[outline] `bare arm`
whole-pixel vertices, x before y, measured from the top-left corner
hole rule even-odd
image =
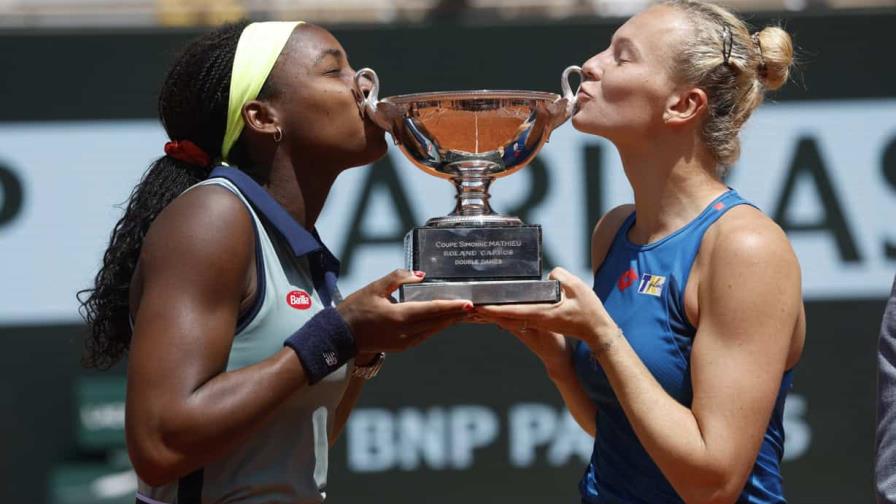
[[[172,203],[156,221],[147,236],[141,251],[142,282],[129,358],[126,430],[130,455],[139,475],[150,484],[161,484],[186,474],[232,449],[254,432],[271,410],[296,389],[306,385],[305,375],[295,354],[288,348],[257,364],[230,373],[225,371],[240,304],[246,290],[248,270],[252,267],[253,233],[249,214],[238,200],[221,188],[198,188]]]
[[[126,431],[130,456],[140,477],[149,484],[162,484],[184,475],[232,450],[260,427],[268,414],[290,395],[307,386],[307,376],[294,350],[285,348],[259,363],[231,372],[225,371],[239,312],[254,265],[252,254],[254,236],[250,217],[240,201],[223,188],[197,188],[176,200],[157,218],[143,244],[140,261],[143,281],[139,291],[129,362]],[[423,280],[407,271],[395,271],[349,296],[337,309],[353,334],[358,351],[397,351],[412,346],[434,332],[466,315],[467,301],[391,304],[387,296],[401,284]]]
[[[511,318],[489,317],[481,321],[496,324],[515,335],[522,342],[542,361],[550,378],[560,393],[568,409],[580,427],[593,437],[596,435],[596,421],[597,407],[586,394],[575,372],[572,357],[575,341],[552,331],[546,331],[525,327],[521,318]],[[593,231],[591,247],[592,269],[595,273],[602,263],[622,222],[634,209],[633,205],[622,205],[611,210],[598,221]]]
[[[342,432],[350,414],[364,386],[365,380],[361,378],[352,377],[336,410],[334,421],[333,428],[329,435],[329,444],[331,448],[335,444]],[[376,359],[376,354],[367,354],[357,356],[355,361],[357,365],[367,365]]]
[[[482,323],[493,323],[510,332],[541,360],[549,377],[559,392],[567,408],[580,427],[592,437],[596,435],[596,421],[597,407],[586,394],[575,372],[573,360],[573,352],[576,340],[564,336],[559,333],[526,327],[522,319],[504,318],[496,318],[482,319]]]
[[[336,410],[334,421],[333,428],[329,435],[328,441],[331,448],[335,445],[344,428],[362,390],[364,385],[364,380],[352,377],[348,386]]]
[[[575,372],[574,367],[570,365],[548,370],[548,374],[561,395],[567,408],[580,427],[592,437],[596,437],[596,420],[598,411],[596,405],[586,394]],[[564,337],[571,349],[576,342]]]
[[[548,367],[548,373],[564,400],[568,409],[581,427],[592,437],[596,437],[596,426],[597,408],[593,401],[587,396],[575,372],[572,362],[571,354],[576,341],[566,337],[566,344],[568,349],[569,357],[566,361],[568,365]],[[615,207],[605,214],[596,224],[592,233],[591,246],[591,254],[592,274],[595,274],[602,264],[619,228],[634,209],[634,205],[628,204]]]
[[[721,233],[709,257],[709,268],[701,282],[699,294],[700,320],[691,355],[691,375],[694,394],[691,408],[681,405],[663,390],[623,338],[615,337],[615,343],[600,355],[600,361],[640,441],[675,489],[687,502],[732,502],[739,495],[754,463],[779,390],[782,375],[786,366],[793,334],[802,310],[798,264],[783,233],[771,224]]]
[[[329,436],[329,443],[332,447],[338,439],[359,396],[366,380],[359,378],[353,377],[350,382],[336,410],[333,428]],[[469,317],[469,313],[472,308],[472,304],[467,305],[466,309],[462,308],[465,301],[461,301],[461,310],[455,313],[450,312],[435,319],[430,319],[423,322],[426,326],[425,330],[417,334],[412,341],[403,343],[406,349],[420,344],[431,336]],[[376,353],[367,353],[357,355],[356,361],[357,365],[368,365],[375,359]],[[403,303],[397,306],[411,307],[422,303]],[[432,306],[439,307],[441,302],[434,302]],[[406,328],[415,324],[403,324]],[[454,304],[458,302],[445,302]]]
[[[485,307],[494,315],[529,319],[542,328],[560,331],[590,342],[639,440],[678,493],[689,503],[732,502],[737,498],[754,463],[791,353],[792,337],[802,323],[799,267],[783,232],[770,222],[754,226],[741,226],[719,235],[714,247],[710,247],[708,267],[699,285],[700,318],[691,357],[693,400],[690,409],[669,396],[637,356],[591,290],[582,281],[560,269],[551,274],[564,284],[564,301],[548,307]]]

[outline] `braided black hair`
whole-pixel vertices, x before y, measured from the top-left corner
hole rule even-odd
[[[129,288],[145,235],[156,216],[176,197],[192,185],[207,178],[211,167],[193,165],[166,155],[152,163],[129,197],[125,212],[112,231],[109,245],[104,255],[102,266],[95,278],[94,287],[78,292],[81,312],[89,327],[82,361],[85,366],[105,369],[112,366],[127,352],[131,337],[129,321]],[[226,25],[192,42],[177,59],[169,71],[160,93],[158,107],[162,124],[171,139],[191,141],[215,159],[219,155],[226,127],[231,71],[238,40],[247,22]],[[246,158],[245,150],[238,141],[230,158],[238,164]]]

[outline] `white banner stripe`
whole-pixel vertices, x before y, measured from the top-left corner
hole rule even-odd
[[[884,168],[885,151],[896,148],[896,99],[766,104],[752,117],[743,136],[743,156],[728,182],[770,215],[783,200],[788,202],[783,218],[797,228],[788,233],[803,269],[804,293],[807,299],[878,298],[887,296],[896,268],[896,210],[896,166]],[[71,323],[79,321],[75,292],[91,285],[113,226],[122,212],[119,208],[149,163],[161,154],[165,136],[155,120],[0,124],[0,309],[0,325]],[[599,180],[603,211],[632,199],[614,147],[604,140],[579,133],[568,124],[557,130],[538,157],[545,169],[547,192],[529,211],[525,221],[543,226],[544,246],[550,259],[583,277],[590,277],[587,253],[592,223],[586,221],[588,170],[593,170],[589,178]],[[372,187],[366,208],[357,208],[372,171],[369,167],[348,171],[337,182],[317,227],[332,250],[345,258],[347,241],[355,214],[361,217],[355,226],[368,236],[400,236],[408,229],[397,215],[395,198],[384,181]],[[394,147],[389,155],[417,226],[429,217],[447,214],[454,204],[452,184],[429,176],[410,165]],[[400,243],[363,243],[354,250],[341,286],[348,293],[406,262]],[[499,212],[515,208],[536,193],[532,166],[516,175],[498,180],[492,185],[493,205]],[[585,166],[586,154],[597,148],[599,166]],[[19,196],[22,206],[11,213]],[[788,178],[793,181],[785,198]]]

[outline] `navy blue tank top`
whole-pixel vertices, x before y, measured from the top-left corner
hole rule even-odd
[[[627,218],[619,229],[603,262],[595,274],[594,289],[636,353],[668,394],[689,408],[693,399],[690,375],[690,354],[696,330],[685,316],[684,295],[689,274],[706,230],[730,208],[749,203],[731,189],[708,205],[702,213],[687,225],[661,240],[645,245],[635,245],[628,240],[628,234],[635,221],[634,213]],[[597,407],[596,425],[597,431],[591,460],[580,483],[580,491],[584,503],[675,503],[683,502],[645,450],[634,432],[603,371],[593,358],[587,344],[580,341],[575,350],[574,359],[577,375],[587,394]],[[784,503],[780,466],[784,443],[783,417],[784,401],[791,382],[791,370],[783,375],[777,400],[756,461],[738,502],[761,503]]]

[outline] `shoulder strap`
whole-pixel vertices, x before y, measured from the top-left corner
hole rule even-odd
[[[592,269],[595,274],[598,269],[605,260],[614,243],[619,239],[619,234],[630,228],[634,218],[634,205],[629,204],[625,205],[621,205],[607,212],[598,222],[592,234],[592,244],[591,251]]]

